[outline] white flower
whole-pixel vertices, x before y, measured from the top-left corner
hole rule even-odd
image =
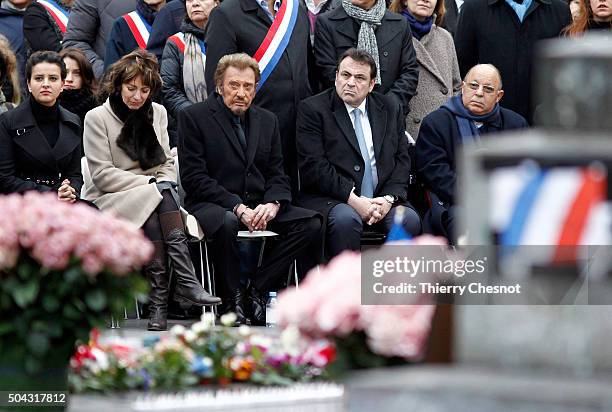
[[[173,326],[170,331],[171,335],[176,336],[178,336],[177,337],[182,335],[185,333],[186,329],[185,327],[179,324]]]
[[[242,324],[244,325],[239,326],[238,331],[239,335],[243,337],[249,336],[251,332],[250,326]]]
[[[294,325],[291,325],[285,328],[281,334],[281,343],[284,351],[292,356],[296,356],[300,354],[301,340],[301,335],[298,328]]]
[[[190,343],[194,342],[197,337],[196,333],[194,331],[190,330],[186,330],[184,334],[184,338],[186,342]]]
[[[97,348],[92,348],[91,351],[94,356],[96,360],[97,366],[103,371],[108,369],[109,368],[109,364],[108,355],[103,351]]]
[[[213,362],[211,358],[207,357],[203,357],[202,359],[202,363],[205,367],[209,368],[213,366]]]
[[[197,334],[201,334],[207,332],[211,329],[211,325],[206,322],[201,321],[194,323],[191,328],[192,331]]]
[[[255,335],[251,336],[250,341],[251,345],[256,346],[267,349],[272,345],[272,341],[271,338],[261,335]]]
[[[246,352],[246,344],[242,341],[241,341],[237,343],[235,349],[235,353],[239,355],[244,355]],[[246,326],[245,324],[244,326]]]
[[[235,313],[231,312],[225,314],[221,316],[220,320],[223,325],[228,327],[233,326],[237,319],[237,315]]]

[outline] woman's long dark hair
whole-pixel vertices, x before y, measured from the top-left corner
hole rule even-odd
[[[80,71],[83,80],[83,84],[82,88],[86,88],[90,90],[94,95],[97,91],[98,86],[94,73],[93,68],[91,64],[85,55],[81,50],[74,48],[66,48],[59,52],[61,59],[70,58],[76,61]]]

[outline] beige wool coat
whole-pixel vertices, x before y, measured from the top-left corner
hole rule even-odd
[[[103,211],[110,211],[140,227],[142,226],[161,201],[162,197],[155,185],[148,182],[154,177],[158,181],[169,181],[176,182],[177,177],[173,158],[170,153],[166,109],[161,105],[153,102],[153,125],[160,144],[166,155],[166,162],[146,170],[141,169],[139,162],[131,159],[116,143],[123,125],[122,121],[116,116],[108,101],[87,113],[84,123],[84,150],[90,175],[85,178],[85,199],[92,201]]]
[[[430,32],[420,40],[412,39],[419,68],[419,77],[416,95],[412,98],[409,105],[410,111],[406,119],[406,129],[415,140],[417,139],[421,121],[428,114],[437,109],[461,89],[461,81],[457,57],[453,40],[449,32],[433,24]]]

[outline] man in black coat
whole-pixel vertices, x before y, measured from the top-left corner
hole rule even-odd
[[[297,8],[297,18],[289,40],[277,64],[266,80],[260,84],[254,102],[258,106],[273,112],[278,118],[280,130],[285,171],[291,180],[292,190],[295,196],[298,190],[295,147],[295,123],[297,107],[300,101],[312,94],[311,84],[315,84],[311,68],[315,66],[309,36],[309,23],[304,6],[296,0],[292,0]],[[205,41],[207,57],[205,75],[209,95],[214,91],[215,85],[213,78],[218,61],[226,54],[242,52],[254,57],[271,27],[279,2],[276,2],[273,10],[268,10],[267,1],[245,0],[225,0],[210,13]]]
[[[444,17],[442,23],[442,27],[451,33],[453,37],[455,34],[457,24],[458,16],[460,12],[460,8],[458,5],[456,0],[444,0],[445,8],[445,12]],[[460,3],[462,8],[463,2],[462,0]]]
[[[531,84],[532,78],[534,45],[540,40],[557,37],[565,27],[571,23],[571,15],[567,2],[560,0],[535,0],[511,1],[516,8],[516,13],[506,0],[471,0],[464,3],[460,12],[454,39],[462,77],[470,68],[479,63],[491,63],[499,69],[505,85],[504,106],[518,113],[532,123],[534,109],[536,104],[533,100]]]
[[[392,224],[396,205],[406,204],[410,165],[407,139],[404,132],[405,116],[392,98],[372,91],[376,74],[376,64],[367,52],[353,48],[346,51],[341,57],[336,76],[336,87],[305,100],[301,105],[298,113],[297,136],[300,173],[302,184],[301,205],[318,211],[326,218],[326,239],[328,255],[332,257],[347,249],[359,251],[361,235],[365,225],[372,225],[378,231],[388,232]],[[413,208],[407,207],[404,214],[403,227],[414,236],[420,232],[420,220]]]
[[[432,206],[424,218],[424,226],[427,231],[446,236],[453,242],[455,236],[454,219],[457,214],[457,208],[455,200],[456,172],[456,161],[457,147],[466,141],[478,142],[482,135],[529,127],[526,120],[520,115],[510,110],[500,107],[499,102],[504,94],[499,72],[493,65],[485,64],[476,66],[469,71],[463,83],[461,94],[452,98],[444,105],[423,119],[416,144],[416,160],[418,173],[430,194]]]
[[[374,58],[378,68],[375,91],[392,96],[402,108],[404,114],[408,113],[410,100],[416,93],[418,77],[418,67],[409,24],[404,17],[386,9],[384,0],[352,0],[352,4],[345,0],[342,5],[318,17],[315,32],[315,59],[321,84],[326,89],[334,85],[338,59],[346,50],[354,47],[368,51]],[[373,26],[366,22],[350,16],[355,14],[365,19],[380,20],[374,31],[375,39],[371,39],[377,50],[369,50],[359,43],[358,38],[362,26]]]
[[[280,130],[277,118],[273,113],[251,104],[260,75],[257,62],[245,53],[227,55],[220,60],[215,75],[217,91],[204,102],[195,104],[179,112],[179,152],[181,181],[186,193],[186,207],[197,218],[207,237],[213,239],[213,258],[216,273],[224,280],[231,292],[229,309],[236,314],[242,324],[248,316],[255,325],[265,323],[265,302],[262,293],[277,289],[292,263],[312,244],[320,240],[321,221],[316,212],[292,206],[289,181],[283,170],[283,161],[280,144]],[[279,234],[279,239],[267,243],[263,262],[252,277],[251,287],[246,292],[240,281],[240,257],[236,235],[238,231],[246,228],[250,231],[268,229]],[[252,302],[245,301],[247,292]]]

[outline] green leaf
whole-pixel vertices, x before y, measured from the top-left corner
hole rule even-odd
[[[74,308],[74,306],[67,304],[69,305],[65,305],[62,312],[64,316],[65,317],[69,319],[80,319],[82,316],[81,312]]]
[[[18,266],[17,271],[18,274],[20,278],[26,280],[30,278],[31,278],[33,270],[32,266],[28,264],[22,264]]]
[[[41,355],[46,353],[50,345],[48,336],[42,333],[31,333],[26,339],[26,343],[28,347],[33,353]]]
[[[13,324],[6,322],[2,322],[4,323],[0,323],[0,336],[1,336],[8,333],[13,331],[14,329],[14,325],[11,325]]]
[[[46,295],[42,297],[42,305],[43,307],[46,311],[51,313],[57,311],[60,306],[60,303],[56,296],[52,295]]]
[[[82,274],[80,268],[76,267],[72,267],[64,272],[64,279],[69,283],[73,283],[82,276]]]
[[[98,312],[103,310],[106,306],[106,302],[107,300],[105,295],[103,291],[99,290],[92,290],[85,295],[85,301],[88,307],[94,311]]]
[[[14,289],[12,292],[12,295],[16,303],[20,308],[24,308],[35,300],[39,290],[39,286],[37,280],[31,280],[31,281]]]

